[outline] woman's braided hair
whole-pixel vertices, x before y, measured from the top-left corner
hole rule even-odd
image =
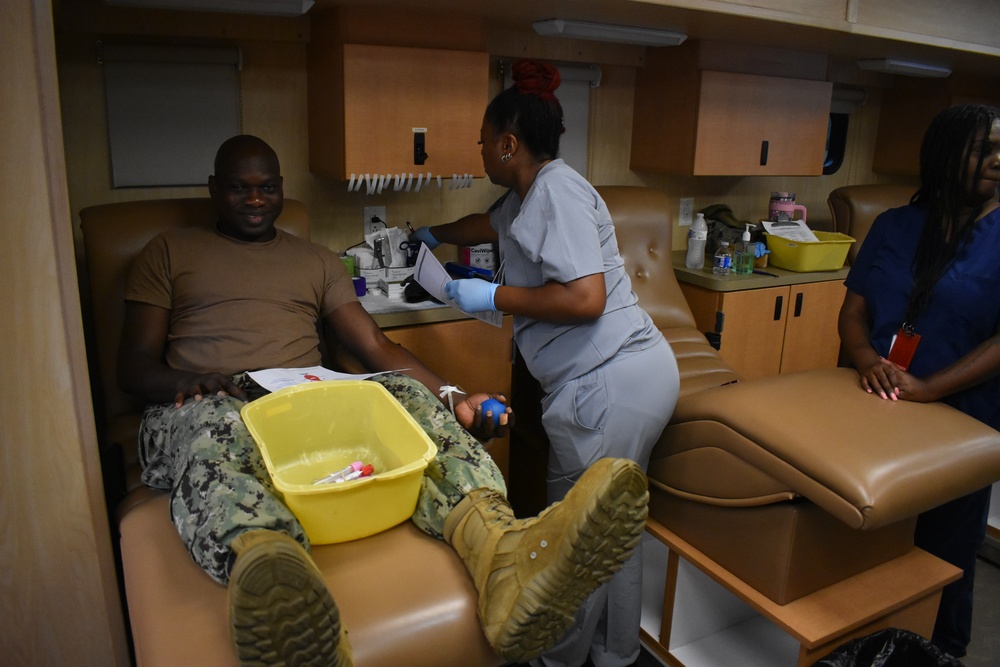
[[[540,160],[548,160],[558,158],[560,136],[564,132],[562,107],[554,93],[560,84],[560,75],[557,68],[549,64],[531,60],[518,60],[513,64],[512,71],[514,83],[491,101],[486,110],[485,118],[496,132],[509,132],[515,135],[534,157]]]
[[[976,138],[988,136],[994,121],[1000,114],[996,108],[982,105],[964,105],[947,109],[936,116],[925,133],[920,152],[920,186],[910,202],[925,209],[926,217],[913,264],[914,283],[905,318],[906,324],[912,326],[928,302],[934,286],[972,234],[978,209],[970,206],[968,182],[976,185],[980,181],[985,154],[981,153],[970,180],[969,160]]]

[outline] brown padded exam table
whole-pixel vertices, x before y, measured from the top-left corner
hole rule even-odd
[[[649,531],[704,562],[702,567],[780,624],[796,626],[799,610],[820,606],[820,616],[836,607],[836,596],[854,584],[885,589],[886,600],[898,591],[897,580],[930,571],[900,564],[933,561],[941,580],[920,614],[887,608],[881,620],[871,614],[843,622],[833,643],[895,621],[927,635],[932,627],[940,586],[956,577],[958,570],[913,547],[913,527],[918,513],[988,485],[1000,478],[1000,433],[945,405],[883,401],[862,391],[853,369],[832,368],[741,382],[699,332],[674,276],[671,254],[670,204],[663,194],[648,188],[599,187],[613,215],[621,253],[640,302],[672,345],[680,368],[681,396],[674,415],[654,449],[648,471],[651,493]],[[800,665],[819,658],[823,640],[804,638]],[[511,440],[512,486],[517,471]],[[683,606],[663,613],[683,613]]]
[[[788,601],[911,548],[910,524],[920,512],[990,484],[1000,476],[1000,433],[945,405],[883,401],[862,391],[853,369],[825,369],[741,382],[699,332],[674,277],[670,245],[671,233],[668,198],[654,190],[619,186],[600,188],[615,220],[619,246],[639,301],[672,345],[680,367],[681,397],[670,423],[653,451],[648,472],[653,493],[651,516],[712,552],[778,602]],[[831,551],[829,567],[798,565],[804,554],[782,552],[786,539],[799,539]]]

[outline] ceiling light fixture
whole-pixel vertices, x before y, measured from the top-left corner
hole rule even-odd
[[[952,70],[948,67],[903,60],[887,58],[888,59],[863,59],[857,61],[858,67],[865,70],[884,73],[897,74],[916,77],[935,78],[941,78],[948,77]]]
[[[149,8],[251,14],[279,16],[299,16],[305,14],[314,5],[314,0],[106,0],[108,5],[128,6]]]
[[[573,37],[592,40],[653,46],[675,46],[685,42],[687,35],[679,32],[639,27],[607,24],[561,19],[548,19],[534,22],[533,27],[538,35]]]

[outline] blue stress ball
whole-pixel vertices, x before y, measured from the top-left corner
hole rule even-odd
[[[498,426],[499,422],[500,416],[506,412],[506,405],[495,399],[490,398],[484,401],[481,405],[482,414],[484,419],[487,412],[492,411],[494,426]]]

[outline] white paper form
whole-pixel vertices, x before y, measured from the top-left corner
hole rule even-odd
[[[429,294],[445,304],[470,316],[497,327],[502,327],[503,312],[485,311],[469,313],[461,309],[454,299],[447,297],[444,286],[453,279],[443,266],[426,245],[422,244],[414,268],[414,278]]]
[[[249,372],[250,377],[262,387],[272,392],[291,386],[325,380],[363,380],[381,373],[357,374],[348,374],[336,372],[321,366],[299,368],[283,368],[267,369]]]
[[[802,220],[792,220],[790,221],[761,221],[767,233],[775,236],[798,242],[810,242],[815,243],[820,241],[817,236],[806,225]]]

